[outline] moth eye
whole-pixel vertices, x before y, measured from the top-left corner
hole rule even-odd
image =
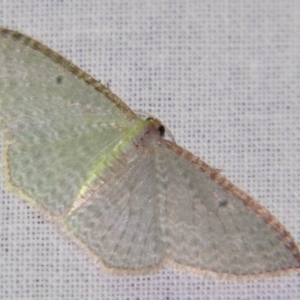
[[[165,133],[165,127],[162,125],[160,125],[158,131],[159,129],[160,135],[161,136],[163,137]]]

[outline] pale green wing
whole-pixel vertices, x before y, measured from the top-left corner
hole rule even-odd
[[[279,222],[269,212],[223,177],[219,173],[208,166],[190,153],[176,145],[167,141],[163,142],[156,150],[157,182],[161,209],[160,214],[165,220],[161,223],[164,234],[165,244],[169,258],[179,264],[213,272],[240,275],[244,275],[265,273],[296,268],[300,268],[300,256],[298,248],[289,234]]]
[[[0,29],[0,113],[4,142],[4,164],[9,182],[13,186],[54,215],[65,215],[67,211],[66,224],[70,230],[109,267],[136,270],[154,267],[167,258],[179,264],[213,272],[240,275],[257,274],[300,267],[300,254],[295,242],[281,224],[265,209],[214,170],[188,152],[170,142],[160,139],[160,123],[156,120],[146,122],[139,120],[125,104],[96,81],[55,52],[28,37],[12,31]]]
[[[156,186],[156,174],[155,163],[153,153],[141,155],[136,154],[134,159],[127,164],[128,161],[123,157],[122,164],[117,161],[112,168],[120,170],[121,172],[95,192],[86,202],[70,214],[66,220],[68,228],[95,254],[102,259],[105,264],[109,267],[119,268],[123,269],[136,270],[153,267],[159,264],[165,256],[161,235]],[[135,153],[133,149],[127,153]]]
[[[137,119],[131,110],[120,100],[104,87],[58,54],[36,41],[19,33],[0,28],[0,116],[4,130],[4,164],[7,169],[9,183],[40,204],[52,214],[59,215],[68,209],[84,184],[89,185],[91,179],[95,173],[101,173],[110,159],[115,159],[111,155],[112,150],[116,144],[124,142],[124,138],[128,136]]]

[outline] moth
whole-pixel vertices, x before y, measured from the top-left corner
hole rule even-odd
[[[165,126],[155,118],[141,119],[121,100],[108,89],[62,56],[39,42],[21,33],[3,28],[0,32],[0,104],[1,134],[3,142],[3,168],[6,180],[6,188],[17,193],[63,223],[70,233],[91,252],[109,269],[124,270],[130,272],[148,271],[172,263],[180,267],[239,276],[261,274],[300,269],[300,255],[298,247],[289,233],[269,211],[207,164],[174,142],[164,138]]]

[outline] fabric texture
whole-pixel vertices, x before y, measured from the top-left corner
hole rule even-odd
[[[251,195],[274,214],[300,245],[300,128],[299,124],[300,102],[300,6],[298,0],[286,1],[263,0],[259,2],[247,1],[114,1],[81,0],[75,1],[0,1],[0,26],[20,31],[40,41],[61,54],[106,85],[135,111],[147,112],[159,118],[173,134],[177,143],[190,151],[214,167],[221,169],[225,176]],[[194,274],[169,268],[139,276],[119,276],[103,272],[88,254],[70,238],[67,232],[25,201],[6,191],[1,184],[0,199],[0,299],[300,299],[300,280],[297,273],[273,277],[262,277],[240,280],[216,277],[204,273]]]

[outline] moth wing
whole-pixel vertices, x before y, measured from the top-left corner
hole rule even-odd
[[[165,258],[164,246],[161,235],[156,186],[156,171],[155,167],[154,156],[150,154],[139,155],[130,162],[127,163],[125,159],[116,161],[111,168],[116,171],[114,178],[106,182],[89,197],[85,202],[70,213],[66,220],[68,229],[78,238],[97,256],[101,258],[107,267],[130,270],[138,270],[157,266]]]
[[[193,155],[173,143],[164,140],[156,149],[156,165],[158,177],[157,182],[163,233],[164,241],[169,259],[179,264],[213,272],[240,275],[245,275],[265,273],[296,268],[300,268],[300,255],[297,246],[285,228],[263,207],[223,177],[215,170],[211,168]]]
[[[61,215],[70,207],[80,188],[93,170],[99,159],[109,153],[114,145],[123,139],[126,131],[137,118],[127,106],[107,89],[57,53],[36,41],[20,33],[0,28],[0,117],[4,134],[4,163],[8,177],[9,185],[16,188],[28,197],[54,215]]]

